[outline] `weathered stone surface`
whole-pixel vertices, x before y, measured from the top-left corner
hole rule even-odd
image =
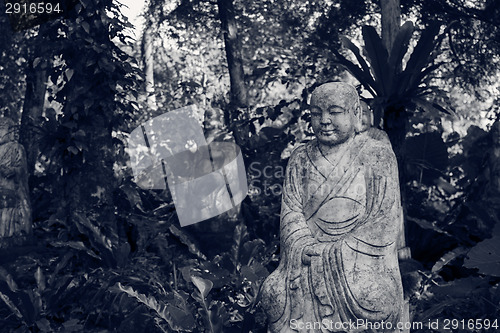
[[[384,132],[362,126],[363,115],[356,90],[352,86],[338,82],[321,85],[313,93],[311,100],[311,120],[316,139],[296,149],[290,158],[287,168],[283,195],[280,228],[281,259],[278,267],[265,281],[262,287],[262,305],[269,318],[269,332],[398,332],[396,328],[397,322],[407,318],[404,308],[402,284],[398,264],[399,236],[402,230],[401,210],[397,163],[389,141]],[[349,322],[362,323],[372,323],[367,326],[349,326]]]
[[[31,211],[29,199],[29,194],[27,182],[27,170],[26,157],[24,149],[16,140],[14,133],[14,122],[8,118],[0,118],[0,247],[4,247],[12,243],[16,243],[15,238],[24,238],[31,233]]]

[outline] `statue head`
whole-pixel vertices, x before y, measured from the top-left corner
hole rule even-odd
[[[318,140],[322,144],[331,146],[343,143],[362,130],[362,114],[359,97],[355,88],[347,83],[339,82],[330,82],[317,87],[312,94],[310,103],[311,111],[311,122],[312,128]]]
[[[9,142],[16,141],[16,137],[14,129],[15,125],[14,121],[12,119],[5,117],[0,117],[0,145]]]

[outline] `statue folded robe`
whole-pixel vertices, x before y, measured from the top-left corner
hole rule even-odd
[[[359,134],[344,144],[336,160],[323,155],[316,140],[298,148],[292,155],[288,164],[284,186],[280,229],[281,259],[278,268],[267,278],[262,287],[262,305],[268,316],[270,332],[399,332],[395,328],[403,313],[403,292],[397,257],[398,237],[402,227],[400,196],[398,182],[397,162],[385,133],[377,130],[370,130]],[[339,325],[359,320],[375,323],[390,322],[394,329],[373,329],[376,325],[356,328]],[[302,260],[306,246],[315,249],[318,255],[310,256],[310,263]]]

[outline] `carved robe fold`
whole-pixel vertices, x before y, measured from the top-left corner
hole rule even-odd
[[[403,294],[397,254],[399,234],[402,228],[401,209],[396,158],[385,134],[375,129],[357,135],[346,142],[335,156],[324,155],[319,148],[316,139],[296,149],[290,159],[287,169],[283,193],[280,232],[281,258],[279,266],[266,280],[262,288],[262,304],[269,317],[269,332],[398,332],[395,328],[402,316]],[[370,322],[391,322],[394,330],[378,330],[367,327],[341,329],[336,323],[356,322],[364,319]],[[317,255],[309,255],[310,263],[303,263],[305,247],[313,248]],[[323,323],[320,328],[306,329],[314,323]]]

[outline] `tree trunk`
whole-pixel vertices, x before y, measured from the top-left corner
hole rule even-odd
[[[405,187],[406,179],[405,174],[404,151],[404,145],[407,129],[407,114],[405,108],[388,105],[384,111],[383,122],[383,126],[389,137],[398,162],[400,187],[401,191],[401,198],[404,214],[406,214],[406,198]],[[390,54],[394,41],[400,29],[401,13],[399,0],[380,0],[381,13],[382,41],[388,53]],[[404,249],[406,243],[404,235],[401,235],[401,245]],[[409,255],[402,255],[406,257]]]
[[[383,123],[384,129],[387,132],[397,159],[399,174],[399,178],[401,197],[401,202],[403,213],[402,220],[403,229],[400,234],[398,248],[398,255],[400,260],[406,260],[411,258],[410,248],[406,246],[406,204],[406,188],[404,143],[407,131],[408,116],[405,107],[389,105],[384,111]],[[390,54],[397,34],[401,25],[401,13],[399,0],[381,0],[380,4],[381,8],[382,41],[389,55]],[[409,322],[410,318],[409,309],[409,299],[405,296],[404,313],[405,318],[401,318],[403,322]],[[412,272],[401,272],[405,281],[405,275]],[[409,332],[409,330],[404,330],[405,333]]]
[[[399,179],[401,195],[401,202],[404,214],[406,217],[406,185],[405,158],[404,144],[407,131],[407,123],[408,125],[407,113],[404,107],[399,107],[389,106],[384,110],[383,125],[384,129],[388,135],[390,141],[398,163]],[[402,234],[401,247],[404,247],[406,243]]]
[[[400,0],[381,0],[381,15],[382,37],[382,41],[388,52],[390,53],[393,44],[400,27],[401,23],[401,19]]]
[[[45,98],[48,60],[44,59],[38,61],[35,55],[28,63],[26,74],[26,89],[20,128],[19,133],[19,142],[23,145],[26,152],[28,174],[32,176],[39,152],[39,147],[38,143],[39,139],[37,132],[36,126],[40,126],[40,118],[42,115]],[[36,67],[34,65],[35,61],[39,62]],[[41,57],[45,56],[42,53]]]
[[[383,122],[383,126],[389,137],[398,162],[400,187],[401,191],[401,199],[404,213],[406,214],[406,199],[405,186],[406,182],[404,156],[404,145],[407,129],[407,114],[404,107],[388,105],[384,111]],[[382,36],[382,42],[389,54],[390,54],[394,41],[400,29],[401,13],[399,0],[380,0],[381,14]],[[404,235],[402,234],[401,247],[406,243]]]
[[[144,30],[143,39],[143,43],[142,54],[143,58],[145,74],[146,84],[147,104],[149,108],[153,111],[157,109],[155,90],[154,71],[154,61],[153,42],[152,29],[151,25]]]
[[[403,285],[410,290],[411,286],[406,286],[406,280],[412,281],[409,277],[413,272],[410,265],[408,269],[404,263],[411,258],[411,251],[406,242],[407,226],[406,218],[407,214],[407,210],[405,164],[405,159],[404,146],[408,122],[407,113],[404,107],[398,107],[388,106],[384,112],[383,124],[384,129],[388,135],[398,163],[399,179],[401,197],[402,213],[400,224],[404,227],[399,236],[398,243],[398,256],[400,260],[400,267],[403,280]],[[405,295],[404,312],[405,318],[402,318],[402,322],[410,322],[409,297]],[[409,330],[403,330],[402,333],[409,333]]]
[[[225,47],[229,73],[230,77],[231,93],[231,103],[237,107],[246,107],[248,103],[247,91],[244,78],[243,61],[241,51],[241,45],[237,33],[237,28],[235,18],[235,12],[233,0],[217,0],[222,29],[224,36]]]
[[[492,126],[490,133],[492,145],[489,160],[490,182],[490,192],[493,197],[500,197],[500,116]]]
[[[240,147],[244,147],[249,135],[249,127],[247,121],[248,115],[245,109],[248,105],[248,98],[244,75],[243,63],[241,49],[241,45],[237,34],[237,30],[233,0],[217,0],[221,25],[224,36],[225,47],[230,80],[230,103],[228,109],[225,110],[226,123],[233,132],[236,142]]]

